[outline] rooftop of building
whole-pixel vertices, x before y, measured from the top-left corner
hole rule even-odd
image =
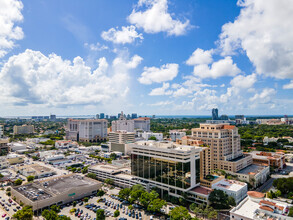
[[[260,192],[254,191],[248,191],[247,194],[248,196],[256,198],[264,198],[265,196],[265,194]]]
[[[244,187],[248,185],[247,184],[243,182],[232,180],[223,179],[218,182],[214,184],[213,185],[214,188],[215,186],[219,188],[225,189],[236,192],[240,190]]]
[[[129,167],[123,167],[123,168],[121,167],[109,164],[98,164],[91,166],[90,169],[99,170],[103,172],[111,173],[112,174],[124,172],[125,173],[130,173],[131,168]]]
[[[13,187],[15,190],[23,195],[27,198],[31,200],[31,201],[35,201],[42,200],[52,197],[52,195],[44,190],[40,188],[36,185],[34,183],[30,183],[25,185]]]
[[[206,195],[206,196],[210,194],[213,190],[209,188],[201,186],[198,186],[194,188],[190,190],[190,191],[200,194]]]
[[[79,175],[74,174],[70,174],[70,175],[61,176],[57,177],[53,177],[49,179],[37,181],[34,183],[43,187],[50,192],[54,193],[55,194],[60,194],[64,192],[64,191],[68,191],[72,189],[88,186],[90,186],[98,184],[98,181]]]
[[[29,164],[31,165],[27,165],[20,167],[19,166],[19,170],[23,170],[27,172],[36,172],[34,173],[39,174],[48,172],[52,172],[54,171],[50,168],[46,166],[44,166],[37,164]]]
[[[136,118],[132,120],[139,121],[146,121],[151,119],[148,117],[138,117],[140,118]]]
[[[257,151],[253,151],[248,153],[250,154],[254,157],[252,158],[259,159],[279,159],[283,157],[284,155],[284,153],[280,152],[276,153],[272,152],[267,152]]]
[[[139,146],[144,146],[153,147],[159,149],[170,149],[179,151],[183,151],[185,152],[190,151],[194,149],[199,149],[199,150],[203,149],[201,147],[193,146],[183,145],[177,144],[173,142],[169,141],[155,141],[149,140],[147,141],[137,141],[135,144]]]
[[[243,169],[237,172],[237,173],[244,174],[249,174],[253,175],[256,174],[267,167],[259,165],[253,164],[252,164]]]

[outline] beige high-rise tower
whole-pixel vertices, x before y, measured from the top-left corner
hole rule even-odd
[[[201,179],[203,179],[214,170],[223,170],[232,172],[236,172],[252,164],[252,155],[244,155],[240,145],[240,136],[238,133],[238,128],[235,126],[227,124],[200,124],[200,127],[192,129],[192,136],[199,140],[203,141],[207,147],[202,150],[201,155]]]

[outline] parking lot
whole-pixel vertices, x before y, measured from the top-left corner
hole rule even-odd
[[[20,209],[20,207],[15,201],[11,200],[11,202],[9,202],[9,198],[6,194],[6,191],[4,190],[0,190],[0,197],[1,195],[0,202],[1,202],[0,207],[0,218],[3,219],[10,219],[15,212],[19,209]]]
[[[85,203],[86,202],[78,203],[74,208],[72,205],[68,206],[66,206],[62,209],[60,214],[70,216],[71,219],[75,220],[86,219],[93,220],[96,218],[96,214],[95,210],[100,208],[104,210],[107,217],[105,218],[110,219],[117,219],[121,218],[130,219],[136,219],[147,220],[151,219],[152,215],[148,214],[145,213],[143,209],[139,209],[135,208],[133,211],[128,209],[128,205],[123,203],[116,198],[115,197],[111,197],[112,192],[114,191],[118,192],[118,190],[110,190],[107,194],[100,198],[101,197],[94,197],[89,199],[89,201]],[[120,214],[118,218],[113,218],[115,210],[119,210]],[[76,213],[78,214],[72,213],[70,215],[70,209],[75,208],[80,211]],[[103,199],[103,201],[97,202],[99,199]],[[159,218],[155,218],[153,215],[153,219],[157,219]],[[90,204],[89,207],[85,205]],[[131,213],[130,215],[129,217],[129,213]],[[77,215],[80,214],[79,216]]]

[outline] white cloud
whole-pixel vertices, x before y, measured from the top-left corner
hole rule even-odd
[[[61,57],[54,54],[47,56],[38,51],[27,50],[24,52],[10,57],[1,70],[0,75],[0,92],[2,96],[0,100],[3,103],[11,103],[15,105],[25,105],[36,104],[40,105],[61,107],[73,105],[91,105],[101,103],[113,102],[115,98],[119,99],[127,94],[129,90],[128,84],[129,78],[129,71],[137,66],[140,62],[142,58],[136,55],[130,59],[117,57],[110,66],[104,57],[98,60],[99,67],[92,71],[90,67],[86,65],[81,57],[75,57],[72,62],[68,60],[63,60]],[[2,97],[6,98],[3,101]]]
[[[163,86],[161,87],[152,89],[152,91],[148,94],[151,96],[169,95],[173,94],[172,93],[172,91],[171,90],[167,90],[170,86],[170,84],[168,83],[163,83]]]
[[[260,93],[258,93],[254,95],[254,96],[250,98],[250,101],[254,102],[258,104],[260,103],[261,104],[266,104],[270,102],[271,102],[271,99],[272,101],[274,95],[276,94],[276,90],[271,88],[266,88]]]
[[[172,18],[171,14],[168,11],[168,4],[167,0],[139,0],[137,7],[138,9],[144,6],[146,7],[146,10],[144,11],[133,9],[132,13],[129,15],[128,19],[130,23],[135,25],[136,27],[144,29],[145,33],[150,33],[167,32],[168,35],[174,35],[176,36],[185,34],[188,28],[191,28],[191,25],[189,23],[189,19],[183,22],[177,19]]]
[[[150,104],[148,105],[152,106],[164,106],[173,104],[173,101],[161,101],[156,103]]]
[[[293,28],[292,24],[293,16],[293,1],[287,0],[257,0],[238,0],[238,6],[242,7],[239,15],[234,22],[229,22],[222,27],[222,32],[220,36],[219,45],[222,50],[222,55],[234,54],[239,49],[244,50],[250,60],[256,68],[256,73],[277,78],[293,78]]]
[[[225,57],[225,58],[212,63],[210,66],[206,64],[202,64],[196,65],[195,64],[193,72],[195,76],[197,76],[201,78],[212,78],[214,79],[225,76],[234,76],[241,72],[230,56]]]
[[[182,87],[178,89],[173,93],[174,98],[175,97],[178,97],[185,96],[192,93],[192,90]]]
[[[9,51],[15,47],[15,41],[18,40],[22,39],[24,35],[21,27],[15,25],[15,23],[23,21],[23,17],[21,13],[23,6],[22,2],[18,0],[2,0],[4,1],[0,1],[0,58],[6,55]]]
[[[102,36],[103,39],[107,41],[111,41],[116,44],[121,44],[132,43],[134,42],[136,38],[138,38],[142,40],[143,38],[142,34],[138,34],[136,31],[136,27],[132,25],[130,26],[122,26],[122,30],[117,30],[119,29],[112,28],[107,31],[102,32],[101,36]]]
[[[177,76],[179,68],[179,65],[174,63],[169,63],[171,64],[165,64],[160,67],[161,68],[153,67],[144,67],[144,71],[141,75],[141,76],[138,80],[140,83],[145,84],[159,83],[168,81],[172,80]]]
[[[84,45],[85,47],[90,49],[92,51],[100,51],[109,49],[108,46],[104,45],[101,45],[99,42],[95,44],[91,44],[85,43]]]
[[[239,75],[237,76],[232,79],[230,83],[233,87],[240,89],[247,89],[252,87],[257,80],[256,74],[252,74],[247,76]]]
[[[290,83],[283,86],[283,89],[293,89],[293,80],[291,80]]]
[[[192,66],[202,64],[209,64],[213,61],[212,54],[213,51],[211,50],[207,50],[205,51],[199,48],[197,48],[192,54],[186,62],[187,65],[191,65]]]

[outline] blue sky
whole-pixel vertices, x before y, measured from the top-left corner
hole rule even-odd
[[[221,114],[293,114],[293,28],[291,23],[293,4],[291,0],[281,0],[277,3],[273,0],[260,0],[256,2],[252,0],[231,1],[223,0],[143,0],[129,1],[109,0],[105,1],[51,0],[2,0],[0,6],[0,116],[19,115],[46,115],[53,113],[59,115],[92,114],[103,112],[114,114],[122,110],[127,113],[136,112],[142,115],[150,114],[165,115],[209,115],[212,107],[218,107]]]

